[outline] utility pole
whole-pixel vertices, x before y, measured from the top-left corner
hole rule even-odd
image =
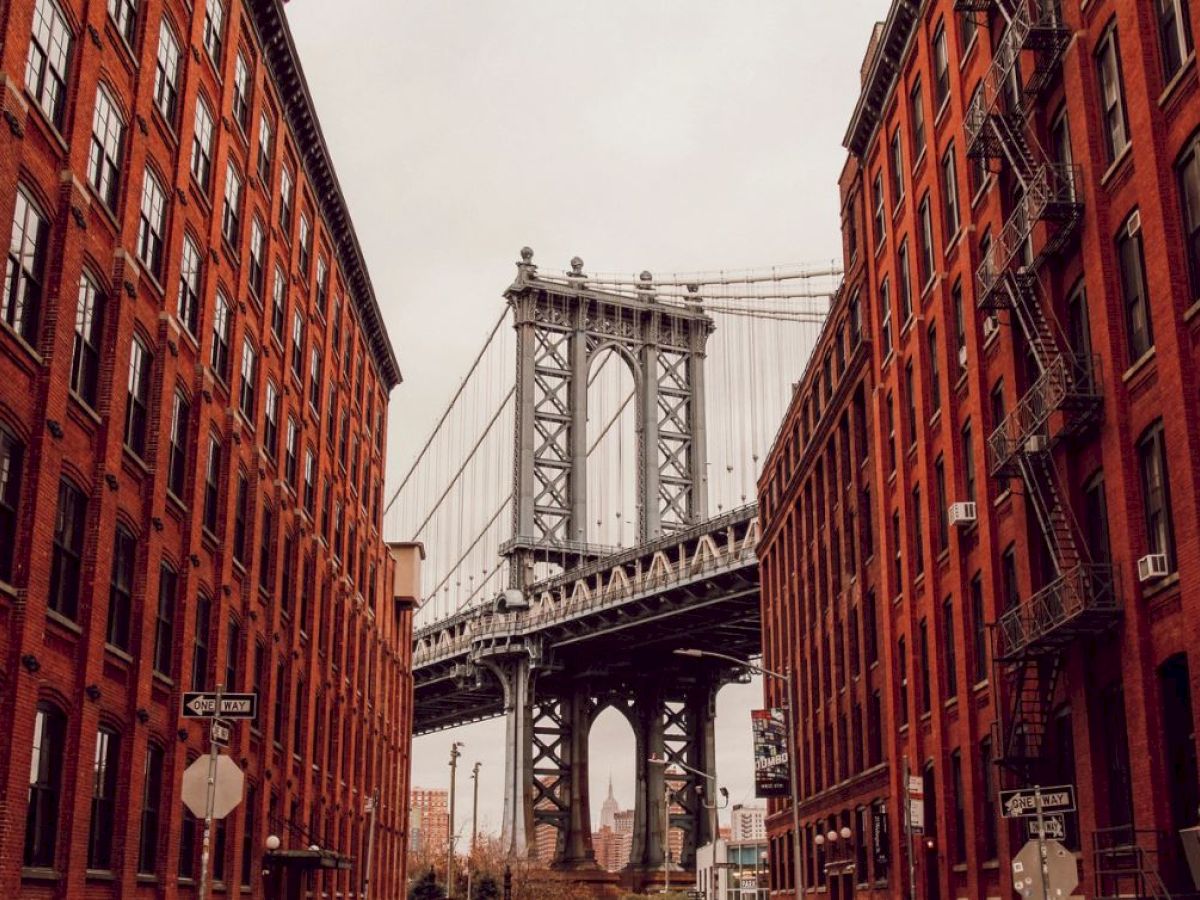
[[[223,684],[217,684],[215,694],[215,707],[213,719],[210,723],[210,747],[206,807],[202,845],[200,882],[198,890],[198,900],[206,900],[209,892],[209,882],[208,877],[212,840],[212,830],[216,788],[216,779],[219,751],[219,747],[212,734],[212,725],[220,716],[222,709]]]
[[[471,777],[473,785],[472,828],[470,843],[470,854],[468,862],[467,900],[470,900],[475,862],[477,831],[477,816],[479,785],[479,772],[482,764],[479,760],[474,763]]]
[[[448,900],[452,900],[454,895],[453,880],[454,847],[455,839],[455,787],[457,760],[461,755],[460,748],[465,745],[461,742],[456,741],[452,743],[449,765],[450,769],[450,777],[448,823],[448,838],[446,884],[446,892]]]

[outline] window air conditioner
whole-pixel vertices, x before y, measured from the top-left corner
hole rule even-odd
[[[960,367],[967,367],[968,355],[967,347],[964,345],[958,348],[958,360]]]
[[[993,337],[999,330],[999,322],[995,315],[988,315],[983,322],[983,333],[985,341]]]
[[[1144,556],[1137,561],[1139,581],[1144,583],[1162,578],[1168,574],[1167,555],[1160,553],[1153,553]]]
[[[969,524],[977,522],[977,506],[976,502],[970,501],[964,502],[957,502],[950,505],[948,512],[949,524],[952,526]]]

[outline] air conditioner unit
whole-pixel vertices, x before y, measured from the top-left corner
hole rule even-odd
[[[952,526],[969,524],[977,522],[977,506],[976,502],[970,501],[964,502],[957,502],[950,505],[948,512],[949,524]]]
[[[1139,581],[1144,583],[1162,578],[1168,574],[1168,565],[1166,555],[1161,553],[1147,554],[1139,559],[1137,564]]]
[[[1048,441],[1045,435],[1035,434],[1027,438],[1024,445],[1024,452],[1032,454],[1045,452],[1048,448]]]
[[[960,367],[967,367],[968,355],[967,347],[964,345],[959,347],[958,352],[958,360]]]
[[[1141,228],[1140,209],[1135,209],[1130,215],[1127,221],[1127,235],[1131,238],[1138,234]]]
[[[985,341],[993,337],[999,330],[999,322],[996,316],[992,315],[988,315],[983,322],[983,333]]]

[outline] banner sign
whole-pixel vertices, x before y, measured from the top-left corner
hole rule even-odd
[[[757,798],[790,797],[788,745],[785,714],[782,708],[751,710],[754,747],[755,792]]]

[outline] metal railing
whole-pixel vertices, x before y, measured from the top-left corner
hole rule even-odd
[[[1061,575],[1026,601],[1003,614],[997,623],[998,631],[997,656],[998,660],[1011,660],[1050,643],[1057,645],[1084,631],[1096,631],[1096,620],[1109,621],[1119,613],[1120,607],[1115,593],[1111,565],[1081,563]]]

